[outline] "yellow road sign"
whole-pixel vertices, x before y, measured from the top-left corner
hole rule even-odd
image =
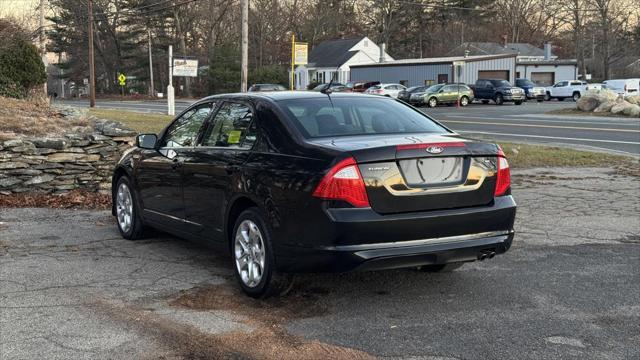
[[[123,86],[127,83],[125,82],[127,78],[124,74],[121,73],[118,77],[119,82],[120,86]]]

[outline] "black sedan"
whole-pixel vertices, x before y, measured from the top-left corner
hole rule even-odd
[[[430,86],[413,86],[399,92],[397,98],[402,101],[409,102],[410,100],[411,95],[415,93],[423,92]]]
[[[446,271],[460,266],[465,262],[487,259],[507,251],[512,243],[516,205],[510,193],[509,165],[500,148],[495,144],[463,138],[412,107],[396,100],[351,93],[326,94],[313,92],[271,92],[221,95],[204,98],[183,111],[160,135],[150,134],[137,136],[137,145],[122,156],[113,175],[113,210],[122,236],[127,239],[141,239],[147,226],[229,250],[240,286],[250,296],[261,297],[282,293],[291,283],[291,273],[301,272],[366,270],[415,267],[423,271]]]

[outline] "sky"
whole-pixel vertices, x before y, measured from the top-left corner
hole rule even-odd
[[[36,10],[35,10],[39,3],[39,0],[0,0],[0,17],[11,16],[17,18],[18,20],[25,21],[28,26],[35,26],[37,18]]]

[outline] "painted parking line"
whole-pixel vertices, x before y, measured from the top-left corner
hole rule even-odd
[[[473,125],[490,125],[511,126],[520,127],[543,128],[570,129],[575,130],[605,131],[614,132],[624,132],[639,133],[640,135],[640,130],[623,129],[605,128],[584,127],[572,126],[546,125],[522,124],[518,124],[499,122],[483,122],[471,121],[449,120],[440,120],[441,122],[448,123],[475,124]]]
[[[640,142],[623,141],[613,140],[606,140],[596,139],[582,138],[560,137],[555,136],[533,135],[523,134],[501,133],[492,132],[474,131],[456,131],[459,133],[469,133],[491,135],[507,136],[516,137],[541,138],[560,140],[580,141],[587,142],[609,143],[616,144],[623,144],[640,145]]]
[[[570,120],[546,119],[536,118],[536,115],[531,115],[531,118],[521,119],[516,120],[529,122],[552,123],[563,123],[586,124],[602,125],[631,126],[640,127],[640,119],[622,119],[604,122],[600,121],[584,120]],[[454,115],[450,115],[445,117],[468,119],[490,120],[495,121],[513,121],[517,119],[503,119],[497,118],[490,116],[476,116]],[[506,115],[509,116],[516,116],[514,115]]]

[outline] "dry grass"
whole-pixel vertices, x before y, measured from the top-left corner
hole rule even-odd
[[[5,138],[9,138],[14,137],[18,134],[23,135],[51,135],[60,134],[70,130],[73,126],[87,126],[88,122],[84,120],[66,118],[58,111],[50,106],[45,102],[22,100],[0,97],[0,137]]]
[[[582,111],[576,108],[572,107],[573,108],[565,108],[553,110],[546,112],[546,114],[555,115],[560,115],[583,116],[593,116],[602,117],[623,118],[630,118],[632,117],[622,114],[615,114],[608,112],[590,112]]]
[[[549,167],[604,167],[626,169],[628,173],[636,173],[640,174],[640,164],[637,158],[626,156],[597,152],[576,150],[564,147],[546,146],[526,144],[506,143],[501,143],[511,167],[516,168]]]
[[[139,133],[158,133],[166,127],[173,118],[172,116],[160,114],[144,113],[128,111],[104,109],[91,109],[89,113],[90,114],[99,118],[112,120],[120,122]]]

